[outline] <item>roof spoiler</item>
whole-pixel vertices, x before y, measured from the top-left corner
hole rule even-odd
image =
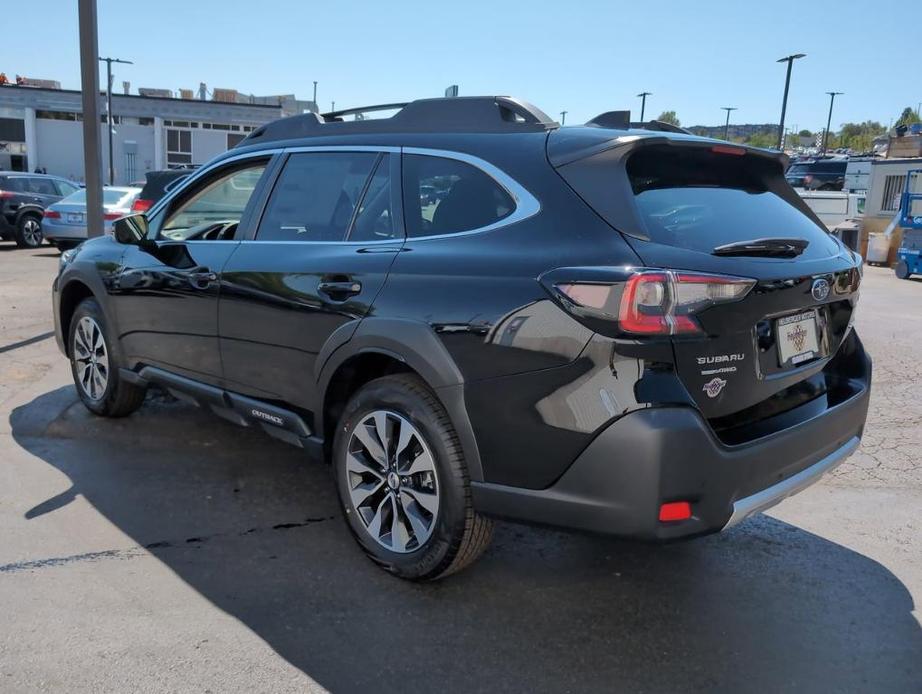
[[[622,130],[633,129],[641,129],[653,131],[692,134],[687,130],[678,126],[659,120],[653,120],[645,122],[630,122],[630,111],[607,111],[586,122],[587,126]]]
[[[477,132],[542,131],[555,128],[559,125],[545,113],[528,102],[508,96],[489,96],[485,97],[458,97],[425,99],[408,102],[382,104],[346,109],[323,114],[309,113],[278,119],[256,129],[236,146],[240,147],[262,142],[292,139],[323,134],[354,132],[375,133],[415,131],[420,132]],[[366,120],[360,117],[365,113],[398,109],[396,114],[388,118]],[[344,116],[358,116],[354,121],[344,121]]]

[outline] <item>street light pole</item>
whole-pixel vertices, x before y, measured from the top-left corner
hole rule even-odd
[[[826,129],[824,135],[822,154],[826,154],[828,144],[829,130],[830,126],[834,100],[837,95],[844,94],[840,92],[831,91],[826,93],[831,97]]]
[[[727,112],[725,128],[725,135],[724,139],[729,141],[729,123],[730,115],[733,110],[738,110],[737,107],[720,107]]]
[[[313,83],[313,101],[316,107],[317,101],[317,89],[318,81],[314,80]],[[317,107],[318,109],[319,111],[319,107]]]
[[[641,109],[640,122],[644,122],[645,107],[646,97],[653,94],[649,92],[645,91],[637,95],[639,97],[642,99],[642,105]]]
[[[806,56],[806,54],[794,54],[780,59],[776,62],[787,62],[786,77],[778,135],[777,149],[782,151],[784,136],[784,124],[786,112],[786,108],[789,90],[793,61]]]
[[[561,112],[561,125],[565,125],[565,121],[566,115],[569,112],[565,110]]]
[[[823,133],[823,154],[826,154],[826,148],[829,144],[829,126],[832,125],[832,105],[838,95],[846,92],[826,92],[829,96],[829,116],[826,120],[826,132]]]
[[[106,62],[107,66],[107,90],[106,94],[107,104],[107,117],[108,135],[109,185],[114,185],[114,164],[113,139],[112,92],[112,83],[113,79],[111,63],[134,64],[130,61],[107,57],[104,58],[100,57],[99,61]]]
[[[79,0],[78,7],[79,44],[81,72],[84,159],[87,208],[87,234],[90,238],[103,235],[103,215],[100,148],[99,135],[99,106],[98,44],[96,0]]]

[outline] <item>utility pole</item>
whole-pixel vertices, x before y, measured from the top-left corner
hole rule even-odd
[[[313,83],[313,101],[316,107],[317,101],[317,89],[318,81],[314,80]],[[318,109],[319,111],[319,107],[317,107]]]
[[[566,114],[569,113],[565,110],[560,112],[560,116],[561,114],[561,125],[565,125]]]
[[[787,62],[786,78],[785,83],[783,98],[781,115],[778,133],[778,137],[777,148],[779,151],[783,149],[784,133],[784,124],[786,112],[786,108],[789,90],[793,61],[804,57],[807,55],[798,53],[780,59],[775,62]]]
[[[331,112],[335,112],[335,101],[331,101]]]
[[[107,112],[106,121],[108,128],[108,146],[109,150],[108,154],[109,164],[109,185],[114,185],[114,163],[113,140],[112,90],[113,75],[112,74],[112,63],[129,64],[134,64],[130,61],[107,57],[100,57],[99,61],[106,62],[107,66],[107,90],[106,95],[107,105],[106,110]]]
[[[103,218],[102,187],[100,174],[101,164],[99,133],[99,112],[98,40],[96,0],[78,0],[78,17],[82,97],[84,161],[87,204],[87,234],[90,238],[103,235]]]
[[[733,110],[738,110],[737,107],[720,107],[727,112],[726,118],[725,131],[725,140],[729,140],[729,123],[730,115]]]
[[[831,119],[833,108],[834,100],[837,95],[842,95],[842,92],[831,91],[826,93],[831,97],[826,129],[824,136],[822,153],[826,154],[828,143],[829,131],[831,124]]]
[[[653,94],[649,92],[645,91],[636,96],[642,98],[642,105],[641,109],[640,122],[644,122],[645,107],[646,97]]]

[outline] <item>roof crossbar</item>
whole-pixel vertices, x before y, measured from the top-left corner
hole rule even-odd
[[[361,114],[388,110],[401,109],[408,105],[409,102],[397,102],[399,103],[383,104],[332,111],[320,115],[325,122],[331,122],[342,121],[342,116]]]
[[[340,110],[322,114],[306,113],[277,120],[256,129],[237,146],[245,146],[259,142],[292,139],[325,134],[409,132],[516,132],[545,131],[559,126],[548,115],[528,102],[505,96],[459,97],[423,99],[405,103],[391,103]],[[398,109],[396,114],[388,118],[343,120],[343,116]]]

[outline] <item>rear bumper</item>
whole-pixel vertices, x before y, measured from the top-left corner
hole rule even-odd
[[[861,351],[865,374],[851,381],[854,395],[812,418],[752,442],[731,446],[723,444],[696,410],[685,407],[650,408],[625,415],[604,429],[555,483],[546,489],[533,490],[486,483],[472,483],[475,507],[483,514],[646,540],[670,540],[707,534],[729,527],[807,487],[844,460],[857,448],[866,420],[870,388],[870,362]],[[659,522],[659,505],[673,501],[690,501],[693,517],[682,522]]]

